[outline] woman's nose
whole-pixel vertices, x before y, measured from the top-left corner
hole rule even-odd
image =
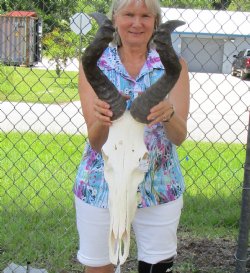
[[[133,21],[133,25],[137,26],[140,25],[141,25],[142,21],[140,17],[138,16],[136,16],[132,19],[135,19]]]

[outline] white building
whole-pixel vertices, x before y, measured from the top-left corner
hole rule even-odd
[[[250,48],[250,12],[238,12],[226,11],[208,10],[186,9],[162,8],[163,18],[163,23],[167,20],[181,20],[186,22],[186,25],[179,27],[172,35],[172,39],[175,50],[183,56],[188,63],[190,73],[191,72],[223,73],[227,74],[231,72],[231,66],[233,59],[234,61],[233,55],[246,48]]]

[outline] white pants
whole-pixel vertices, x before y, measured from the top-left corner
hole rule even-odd
[[[153,264],[157,263],[163,260],[176,256],[177,244],[177,238],[176,234],[183,205],[183,198],[181,197],[176,200],[165,204],[146,208],[137,209],[132,225],[135,234],[138,253],[138,260]],[[79,262],[87,266],[97,267],[110,264],[108,243],[109,237],[109,210],[92,206],[75,197],[76,217],[78,233],[79,233],[79,248],[77,256]]]

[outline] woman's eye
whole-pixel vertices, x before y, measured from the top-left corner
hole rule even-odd
[[[154,17],[150,14],[146,14],[142,16],[144,17],[142,18],[149,18],[149,19]]]

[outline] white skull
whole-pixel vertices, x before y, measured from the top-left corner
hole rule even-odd
[[[131,223],[134,217],[137,207],[137,192],[138,184],[143,180],[145,172],[147,171],[148,151],[144,142],[144,129],[145,125],[134,120],[127,110],[118,120],[114,121],[109,130],[109,134],[107,142],[104,145],[102,151],[104,162],[104,175],[109,187],[109,200],[110,222],[109,249],[111,262],[114,264],[118,263],[123,264],[128,257],[130,244],[130,235]]]

